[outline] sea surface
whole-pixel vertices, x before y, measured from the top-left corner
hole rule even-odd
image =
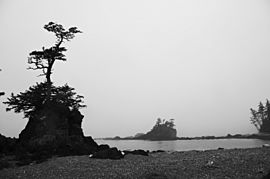
[[[200,150],[208,150],[222,148],[228,149],[237,148],[251,148],[260,147],[264,144],[270,144],[270,140],[250,139],[214,139],[210,140],[206,139],[200,140],[185,140],[163,141],[158,141],[136,140],[102,140],[98,139],[100,140],[94,140],[99,144],[107,144],[111,147],[116,147],[121,150],[131,150],[140,149],[152,151],[158,150],[173,151],[177,151]]]

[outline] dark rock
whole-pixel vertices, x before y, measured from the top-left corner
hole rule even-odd
[[[110,149],[109,145],[105,144],[101,144],[100,146],[99,144],[97,151],[101,151],[105,150]]]
[[[20,160],[15,164],[18,166],[22,166],[31,164],[33,162],[30,158],[26,158],[28,159]]]
[[[128,150],[123,151],[125,155],[129,154],[138,155],[148,156],[148,154],[149,152],[139,149],[139,150],[128,151]]]
[[[161,124],[157,124],[148,132],[145,134],[137,136],[139,137],[134,137],[134,139],[152,140],[176,140],[177,138],[177,130],[173,128],[173,126],[168,125],[168,121],[164,122],[166,123]],[[173,122],[172,125],[174,125]]]
[[[60,138],[67,136],[68,136],[70,127],[73,124],[69,124],[69,117],[71,116],[69,108],[61,105],[56,105],[53,104],[45,106],[43,109],[41,109],[34,114],[30,116],[29,120],[25,128],[19,135],[19,141],[22,142],[27,142],[31,140],[36,139],[43,138],[43,136],[48,135],[49,135]]]
[[[4,159],[0,159],[0,170],[4,168],[9,168],[10,167],[10,163],[6,160]]]
[[[115,140],[121,140],[121,137],[120,136],[116,136],[112,139]]]
[[[88,153],[92,153],[96,152],[98,148],[98,144],[95,142],[91,136],[87,136],[85,137],[84,138],[84,143],[86,146],[87,151],[88,149]]]
[[[35,156],[32,160],[39,161],[43,161],[47,157],[54,155],[66,156],[69,155],[87,155],[93,153],[97,151],[98,147],[97,143],[90,137],[85,137],[82,130],[81,126],[82,120],[84,116],[77,110],[71,110],[67,107],[63,105],[51,103],[40,109],[30,116],[29,120],[24,130],[20,133],[18,142],[21,149],[17,151],[18,156],[24,155],[25,151],[29,152]]]
[[[104,159],[120,159],[124,157],[121,152],[122,151],[120,151],[115,147],[112,148],[101,150],[95,153],[91,156],[91,158]]]
[[[270,147],[270,144],[263,144],[262,146],[263,148],[267,148]]]
[[[261,178],[263,179],[270,179],[270,170],[267,175],[266,173],[266,175]]]
[[[37,163],[41,163],[45,161],[47,161],[47,159],[52,157],[51,153],[49,152],[43,151],[39,151],[41,152],[37,152],[33,154],[30,158],[31,160],[36,162]]]
[[[69,129],[68,128],[69,135],[72,135],[83,136],[83,132],[81,126],[82,120],[84,116],[82,115],[81,114],[78,110],[75,110],[71,111],[68,117],[68,121]]]
[[[136,133],[138,134],[135,134],[134,138],[135,136],[135,138],[145,135],[144,133]]]
[[[166,151],[163,150],[155,150],[157,151],[152,151],[152,153],[161,153]]]
[[[6,136],[0,134],[0,153],[1,155],[6,154],[7,154],[7,155],[15,152],[18,140],[15,138],[6,137]]]

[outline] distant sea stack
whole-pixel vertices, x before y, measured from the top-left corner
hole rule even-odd
[[[177,138],[177,132],[175,128],[174,130],[174,119],[170,119],[169,121],[166,121],[164,118],[163,122],[160,118],[158,118],[156,123],[152,129],[148,132],[146,134],[135,137],[135,139],[152,140],[176,140]]]

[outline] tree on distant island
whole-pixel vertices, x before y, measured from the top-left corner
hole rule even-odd
[[[176,128],[175,130],[174,128],[175,124],[174,123],[174,119],[171,119],[167,121],[166,119],[161,120],[161,118],[158,118],[155,125],[153,127],[150,131],[143,135],[141,135],[134,138],[139,139],[156,140],[173,140],[177,138],[176,134],[177,134]]]
[[[251,107],[251,115],[250,120],[252,124],[256,127],[259,132],[266,133],[270,133],[270,103],[268,99],[267,98],[265,105],[261,102],[260,102],[258,106],[258,110],[252,109]]]
[[[158,128],[156,127],[164,126],[170,128],[174,128],[175,124],[174,123],[174,119],[170,119],[169,121],[164,120],[166,119],[161,120],[161,118],[158,118],[154,127],[152,128]]]

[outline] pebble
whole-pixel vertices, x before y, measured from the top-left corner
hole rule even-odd
[[[270,147],[270,144],[263,144],[262,147]]]

